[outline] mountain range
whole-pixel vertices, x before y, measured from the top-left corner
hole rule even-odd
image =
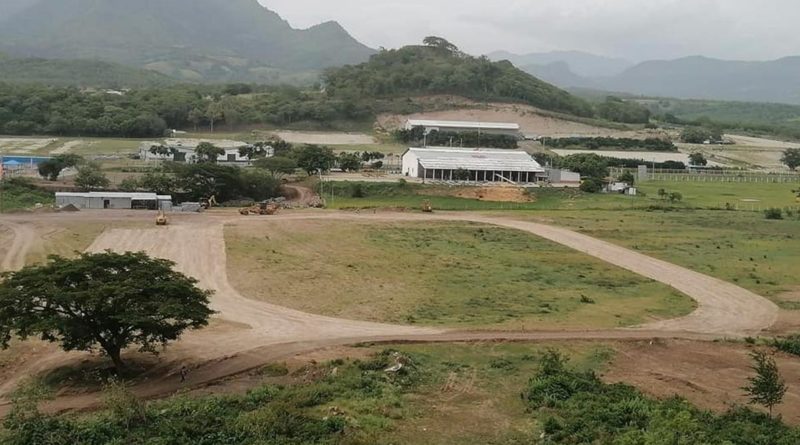
[[[646,61],[636,64],[623,60],[574,51],[519,55],[503,52],[490,53],[489,57],[495,60],[506,59],[518,65],[524,71],[563,88],[600,90],[638,95],[692,99],[705,99],[800,104],[800,57],[788,57],[772,61],[759,62],[745,61],[730,61],[698,56],[669,60]]]
[[[65,59],[93,59],[121,63],[149,69],[183,80],[196,81],[275,81],[304,72],[317,72],[326,67],[363,62],[376,52],[354,39],[337,22],[328,22],[303,30],[293,28],[279,16],[253,0],[3,0],[0,4],[0,50],[14,56]]]

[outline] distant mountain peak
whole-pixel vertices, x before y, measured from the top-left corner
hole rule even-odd
[[[328,21],[305,30],[292,28],[286,20],[254,0],[0,0],[0,12],[7,16],[0,29],[0,51],[30,57],[98,59],[140,66],[154,66],[171,74],[188,74],[190,78],[236,73],[236,77],[216,78],[208,80],[247,81],[251,73],[269,70],[297,71],[320,70],[327,67],[363,62],[376,51],[358,42],[338,22]]]

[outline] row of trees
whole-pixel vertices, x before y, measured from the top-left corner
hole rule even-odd
[[[75,178],[75,185],[87,191],[97,189],[108,187],[110,182],[102,170],[99,164],[87,161],[79,155],[71,154],[62,154],[41,162],[38,166],[38,171],[41,177],[51,181],[56,181],[64,170],[70,168],[77,168],[77,174]]]
[[[410,130],[400,129],[395,131],[394,136],[397,141],[416,146],[421,146],[425,144],[428,146],[453,146],[476,147],[507,149],[516,149],[519,145],[519,138],[512,136],[481,133],[476,131],[464,132],[445,132],[434,130],[426,135],[424,127],[416,127]]]
[[[184,201],[199,201],[215,195],[219,202],[248,200],[261,201],[280,196],[280,180],[264,168],[244,169],[231,166],[226,166],[208,162],[194,164],[168,163],[159,171],[146,173],[142,177],[126,179],[121,183],[120,188],[125,191],[144,191],[173,196]]]
[[[261,87],[257,93],[237,95],[239,90],[228,91],[216,86],[177,86],[161,88],[131,90],[123,95],[88,92],[75,88],[9,84],[0,83],[0,133],[16,135],[45,134],[63,136],[129,137],[133,138],[162,137],[167,129],[209,127],[213,130],[221,125],[233,126],[253,124],[285,125],[297,122],[314,122],[324,125],[341,120],[365,120],[374,115],[374,111],[360,100],[329,96],[317,91],[307,91],[289,87]]]
[[[569,137],[565,138],[542,138],[543,145],[554,148],[570,148],[577,147],[595,150],[603,148],[611,148],[622,150],[640,151],[677,152],[677,148],[669,139],[655,138],[638,139],[626,138],[600,137]]]

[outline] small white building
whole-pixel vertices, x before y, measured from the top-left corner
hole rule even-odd
[[[518,184],[535,184],[547,176],[544,168],[526,152],[521,150],[485,149],[444,147],[442,148],[409,148],[402,157],[402,171],[403,175],[430,181],[484,183],[504,182]]]
[[[251,144],[243,142],[228,140],[209,140],[187,139],[167,139],[163,143],[155,142],[143,142],[140,146],[140,159],[148,161],[168,161],[194,163],[198,161],[195,151],[199,144],[205,142],[211,143],[217,147],[222,149],[226,152],[217,159],[218,163],[243,164],[249,164],[250,159],[240,154],[240,149],[247,147]],[[167,153],[160,153],[153,147],[165,147],[170,151]],[[271,147],[267,147],[267,157],[274,156],[274,151]]]
[[[406,122],[405,129],[410,130],[420,127],[424,128],[426,135],[433,131],[462,133],[467,132],[477,132],[483,134],[505,135],[509,136],[520,137],[521,128],[519,124],[512,123],[479,122],[432,120],[410,119]]]
[[[158,195],[154,193],[132,193],[110,192],[101,192],[67,193],[60,192],[56,194],[56,206],[61,207],[72,205],[79,209],[130,209],[153,210],[161,210],[170,211],[172,208],[172,197],[167,195]]]

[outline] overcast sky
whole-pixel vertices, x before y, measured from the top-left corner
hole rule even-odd
[[[337,20],[360,41],[374,48],[382,46],[390,48],[418,42],[426,35],[441,35],[470,53],[479,54],[501,49],[519,53],[558,50],[580,50],[635,60],[672,58],[700,54],[718,58],[764,60],[800,54],[800,0],[446,0],[259,0],[262,4],[279,13],[295,27],[307,27],[328,20]]]

